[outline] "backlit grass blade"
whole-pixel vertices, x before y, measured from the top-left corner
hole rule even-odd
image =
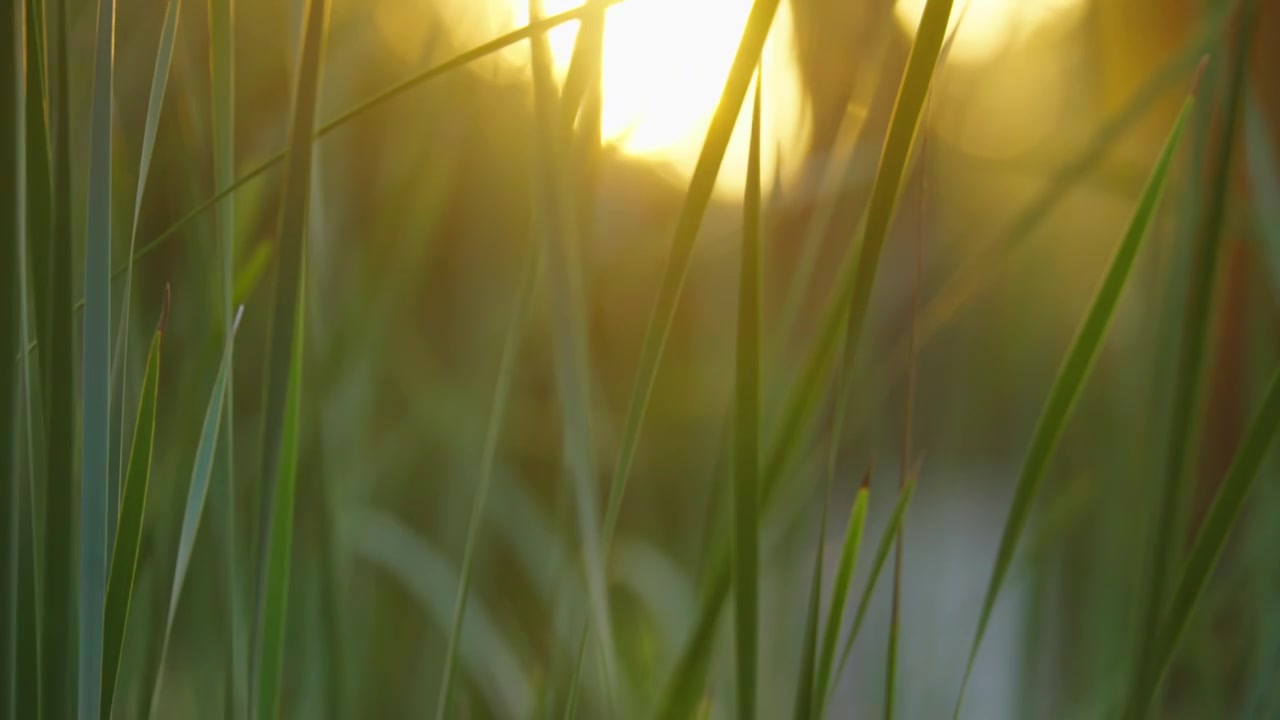
[[[227,667],[233,716],[248,715],[248,655],[245,649],[247,639],[245,597],[241,587],[241,557],[236,518],[237,494],[235,475],[234,427],[235,410],[233,389],[235,376],[233,323],[235,308],[235,208],[233,196],[218,202],[216,226],[220,275],[222,282],[222,314],[224,326],[224,342],[232,347],[218,458],[215,463],[215,475],[223,485],[223,493],[214,510],[218,513],[225,545],[222,549],[226,562],[226,595],[230,625],[227,640]],[[235,181],[235,0],[211,0],[208,4],[212,109],[214,188],[229,187]]]
[[[152,714],[154,713],[161,688],[165,662],[173,625],[202,518],[213,468],[224,406],[229,363],[229,347],[224,347],[218,372],[211,390],[199,438],[183,515],[164,630],[160,643],[160,654],[150,698]],[[239,314],[233,327],[239,324]]]
[[[278,709],[296,481],[304,326],[306,238],[313,164],[313,136],[329,14],[329,0],[305,0],[290,133],[290,154],[286,168],[280,218],[279,251],[275,256],[276,286],[268,362],[261,482],[260,580],[254,638],[253,680],[255,703],[251,718],[266,720],[274,717]]]
[[[111,201],[112,84],[115,30],[115,0],[98,0],[90,130],[88,191],[84,261],[85,312],[83,322],[82,361],[82,437],[80,505],[80,569],[78,643],[78,716],[83,720],[97,716],[100,703],[102,672],[104,606],[107,580],[108,516],[109,441]]]
[[[402,94],[474,62],[570,22],[580,20],[599,9],[594,4],[589,3],[531,23],[460,54],[444,62],[420,72],[370,97],[315,128],[312,138],[316,140]],[[286,159],[291,150],[280,150],[192,209],[138,250],[131,259],[135,262],[178,236],[179,232],[203,213],[247,183],[257,178]],[[598,0],[607,8],[625,1],[641,2],[645,0]],[[127,266],[121,265],[115,270],[114,277],[124,274]]]
[[[1273,377],[1260,409],[1245,434],[1245,438],[1221,484],[1197,535],[1173,595],[1156,641],[1151,674],[1142,685],[1134,686],[1137,699],[1137,717],[1145,717],[1164,674],[1202,594],[1271,447],[1280,431],[1280,372],[1276,372]]]
[[[840,269],[833,301],[827,307],[820,329],[820,335],[805,364],[799,384],[789,396],[765,472],[765,493],[767,497],[784,474],[806,428],[814,416],[822,378],[826,375],[842,332],[844,339],[844,369],[852,373],[885,239],[891,226],[901,186],[951,14],[952,0],[929,0],[925,6],[898,94],[868,207],[860,251],[848,254]],[[851,392],[854,383],[848,382],[841,395]]]
[[[720,167],[779,4],[779,0],[756,0],[753,4],[719,102],[712,118],[677,221],[669,255],[645,336],[610,486],[607,517],[615,517],[623,499],[638,439],[688,268],[697,234],[711,197]]]
[[[1167,179],[1169,168],[1194,100],[1192,94],[1186,100],[1157,161],[1119,246],[1062,363],[1036,427],[1028,454],[1022,468],[984,599],[956,705],[955,716],[959,716],[966,687],[997,597],[1009,568],[1020,537],[1032,510],[1034,499],[1056,449],[1057,443],[1097,356],[1139,250],[1154,216]]]
[[[437,720],[448,718],[454,672],[467,604],[475,550],[493,476],[498,444],[504,423],[520,343],[526,323],[527,315],[541,265],[542,252],[535,248],[521,284],[504,341],[482,452],[480,470],[465,542],[459,582],[447,644],[436,715]]]
[[[50,372],[42,379],[47,386],[49,427],[47,463],[48,473],[41,553],[44,563],[41,694],[41,711],[48,720],[65,720],[74,714],[75,698],[73,654],[75,592],[73,563],[75,534],[74,477],[76,451],[75,346],[73,315],[74,259],[72,220],[76,205],[72,192],[72,166],[70,128],[71,107],[69,69],[72,62],[68,37],[70,0],[51,0],[47,9],[51,17],[50,70],[50,115],[60,121],[52,123],[52,181],[49,303],[49,347],[39,349]]]
[[[740,275],[736,361],[734,508],[734,593],[738,716],[744,720],[750,720],[756,716],[759,583],[759,520],[758,515],[759,477],[759,303],[761,194],[760,164],[762,72],[757,68],[745,193]]]
[[[169,0],[166,6],[151,84],[144,127],[125,275],[125,284],[119,329],[116,340],[112,387],[116,387],[115,377],[119,376],[119,391],[121,399],[128,394],[128,345],[134,254],[142,204],[150,169],[161,110],[163,106],[176,36],[181,0]],[[115,538],[116,508],[120,498],[120,477],[113,471],[109,476],[108,505],[111,510],[108,515],[108,538]],[[124,452],[126,403],[121,400],[118,444],[121,457]]]
[[[1194,235],[1193,257],[1186,294],[1185,318],[1173,384],[1163,479],[1159,492],[1159,508],[1150,548],[1151,569],[1141,619],[1137,672],[1141,677],[1135,681],[1142,687],[1150,682],[1151,659],[1173,567],[1182,556],[1181,529],[1184,523],[1187,488],[1187,472],[1197,456],[1199,424],[1205,360],[1209,354],[1210,334],[1227,201],[1249,55],[1257,11],[1257,0],[1244,0],[1239,6],[1236,26],[1238,30],[1231,56],[1225,110],[1206,170],[1208,199]]]
[[[161,345],[169,309],[169,293],[167,285],[160,319],[153,337],[146,362],[121,503],[120,521],[109,572],[105,607],[103,684],[100,705],[100,717],[109,720],[113,702],[132,596],[151,468],[161,355]]]
[[[900,492],[899,497],[886,526],[879,540],[870,572],[854,618],[852,627],[841,651],[840,659],[833,677],[833,682],[828,687],[828,693],[841,676],[848,661],[870,605],[871,598],[892,546],[905,517],[906,512],[914,493],[919,472],[918,466],[912,472],[906,484]],[[823,702],[828,698],[824,697],[819,700]]]
[[[814,689],[817,716],[821,718],[825,705],[825,701],[831,682],[835,652],[841,629],[849,589],[852,579],[864,530],[869,501],[869,470],[856,493],[846,530],[826,620]]]
[[[817,538],[813,571],[812,571],[804,634],[801,648],[800,671],[797,683],[793,717],[797,720],[810,720],[814,715],[814,681],[818,648],[819,617],[821,608],[822,580],[828,509],[830,502],[830,483],[828,483],[824,499],[819,511],[821,516]]]

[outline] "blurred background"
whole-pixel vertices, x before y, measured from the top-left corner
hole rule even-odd
[[[1202,513],[1280,356],[1280,3],[1260,1],[1239,125],[1223,134],[1227,52],[1241,36],[1224,0],[956,0],[957,29],[936,78],[878,278],[828,502],[823,497],[830,419],[820,421],[767,520],[763,547],[761,717],[790,712],[819,513],[828,513],[827,578],[831,577],[857,482],[872,467],[868,538],[853,586],[856,597],[900,484],[909,369],[916,365],[911,448],[921,479],[904,527],[899,717],[934,718],[950,713],[1015,480],[1056,369],[1112,255],[1202,55],[1212,60],[1161,211],[1047,480],[976,668],[965,715],[984,718],[1099,717],[1113,710],[1125,672],[1147,552],[1192,243],[1213,182],[1204,168],[1217,153],[1233,152],[1190,515]],[[304,421],[283,707],[288,717],[421,717],[434,708],[500,351],[537,238],[537,136],[528,47],[524,42],[401,94],[328,133],[317,145],[309,234]],[[750,0],[626,0],[606,14],[599,127],[581,248],[589,341],[590,426],[603,499],[677,215],[749,10]],[[797,376],[865,207],[923,0],[783,0],[764,58],[765,201],[764,321],[765,429],[776,426],[779,397]],[[623,672],[639,707],[652,702],[691,629],[715,532],[726,526],[739,251],[749,114],[741,116],[696,248],[649,408],[608,566]],[[563,706],[583,605],[572,502],[565,476],[546,273],[536,282],[477,553],[455,708],[457,717],[526,717]],[[138,265],[129,350],[135,389],[165,282],[173,286],[153,472],[134,623],[163,612],[192,455],[222,342],[221,284],[212,213],[184,228]],[[1280,539],[1280,466],[1273,452],[1166,683],[1167,718],[1280,716],[1280,570],[1272,554]],[[410,76],[529,21],[524,0],[334,0],[321,79],[320,123]],[[208,15],[202,2],[185,3],[138,238],[154,237],[213,194]],[[268,274],[278,226],[281,176],[277,167],[236,191],[236,296],[245,306],[233,386],[239,516],[253,523],[271,290]],[[237,3],[235,138],[239,176],[286,146],[302,1]],[[200,536],[167,663],[163,717],[217,717],[226,699],[217,638],[226,632],[216,530]],[[163,1],[137,0],[119,4],[115,79],[115,237],[127,238]],[[889,584],[883,581],[829,711],[837,718],[881,714]],[[71,4],[72,101],[90,96],[94,20],[91,3]],[[722,620],[704,708],[716,719],[732,715],[732,637]],[[583,673],[580,716],[604,717],[601,681],[590,662]],[[578,28],[570,22],[548,36],[562,81]],[[144,642],[126,646],[124,689],[155,659]],[[75,157],[87,158],[87,119],[72,116]],[[581,3],[544,0],[549,14]]]

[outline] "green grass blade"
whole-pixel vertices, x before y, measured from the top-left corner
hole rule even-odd
[[[19,242],[25,232],[21,218],[23,162],[21,156],[24,145],[22,121],[23,16],[20,2],[0,11],[0,44],[9,48],[0,59],[0,229],[0,324],[0,438],[6,457],[0,461],[0,492],[4,492],[6,509],[0,512],[0,537],[5,545],[0,563],[0,572],[7,589],[0,600],[0,685],[4,699],[0,714],[15,717],[17,692],[19,581],[19,538],[21,496],[19,456],[19,439],[28,435],[30,430],[19,434],[18,363],[15,358],[25,357],[19,332]]]
[[[1269,125],[1256,93],[1250,93],[1246,103],[1244,119],[1247,166],[1250,180],[1250,190],[1254,200],[1251,204],[1263,257],[1267,266],[1273,297],[1280,300],[1280,169],[1277,165],[1280,161],[1276,145],[1270,134]]]
[[[841,676],[848,661],[870,605],[871,598],[892,546],[905,517],[906,512],[914,493],[919,473],[918,468],[913,470],[907,482],[899,494],[898,499],[887,524],[879,540],[869,576],[854,617],[853,625],[841,651],[840,659],[833,677],[833,682],[828,687],[828,693]],[[821,697],[820,701],[825,703],[826,697]]]
[[[1196,456],[1205,360],[1210,342],[1211,311],[1214,305],[1217,273],[1236,137],[1257,10],[1257,0],[1243,0],[1237,18],[1238,35],[1232,55],[1224,116],[1207,173],[1209,197],[1194,238],[1194,256],[1186,299],[1185,317],[1169,414],[1169,436],[1155,530],[1151,542],[1151,565],[1140,628],[1137,673],[1144,676],[1152,672],[1151,657],[1170,582],[1169,574],[1182,555],[1183,546],[1179,539],[1184,522],[1187,488],[1187,470]],[[1143,676],[1135,681],[1142,687],[1150,680]]]
[[[294,343],[288,383],[288,391],[279,457],[280,466],[276,479],[264,576],[263,595],[256,667],[256,701],[254,717],[259,719],[274,718],[278,711],[285,638],[287,602],[295,502],[301,416],[300,411],[305,319],[305,275],[299,285],[298,311],[295,316]]]
[[[106,595],[104,657],[100,718],[109,720],[114,696],[133,590],[151,467],[161,355],[161,345],[168,313],[169,293],[167,285],[161,317],[151,343],[146,363],[121,504],[120,524],[113,550]]]
[[[1276,372],[1273,377],[1260,409],[1245,434],[1245,438],[1220,486],[1193,544],[1156,641],[1151,674],[1144,685],[1136,686],[1139,717],[1144,717],[1158,687],[1209,579],[1271,447],[1280,431],[1280,372]]]
[[[736,360],[734,524],[734,592],[738,717],[748,720],[756,716],[759,583],[759,520],[758,516],[759,478],[759,304],[761,193],[760,165],[762,73],[757,67],[746,181],[741,259]]]
[[[159,696],[171,633],[202,518],[213,468],[224,406],[229,363],[229,347],[224,347],[218,372],[210,394],[197,447],[183,515],[164,630],[160,643],[160,655],[150,699],[153,714]],[[232,327],[238,325],[239,315]]]
[[[816,716],[821,717],[831,682],[836,646],[840,633],[849,589],[852,579],[864,530],[869,501],[869,483],[870,475],[869,470],[856,494],[850,515],[842,548],[830,606],[827,614],[817,674],[815,678],[814,691],[817,707]]]
[[[235,208],[233,196],[218,202],[216,228],[222,284],[222,314],[225,332],[224,342],[232,347],[218,458],[215,463],[215,474],[224,490],[216,509],[220,515],[227,579],[225,591],[230,619],[226,656],[233,716],[248,716],[248,665],[245,596],[242,587],[240,542],[236,523],[237,493],[235,476],[234,391],[235,370],[233,325],[235,308]],[[208,4],[212,109],[214,188],[228,187],[235,181],[235,0],[213,0]]]
[[[899,525],[894,550],[895,555],[891,605],[891,613],[887,645],[887,656],[886,661],[884,715],[887,720],[892,720],[895,715],[896,685],[900,621],[901,570],[903,554],[903,535],[901,525]]]
[[[1022,468],[984,599],[954,713],[959,716],[967,684],[990,617],[1022,532],[1030,515],[1035,497],[1055,451],[1059,438],[1098,354],[1137,255],[1154,216],[1166,183],[1169,168],[1195,97],[1189,96],[1177,118],[1116,252],[1060,368],[1036,427],[1030,448]]]
[[[759,62],[780,0],[756,0],[753,5],[715,113],[712,119],[681,208],[659,290],[643,342],[638,369],[629,404],[609,493],[607,518],[616,517],[623,498],[641,428],[688,268],[698,230],[709,203],[719,170],[755,69]]]
[[[86,302],[83,325],[82,394],[82,474],[80,498],[80,570],[78,644],[78,715],[83,720],[97,716],[100,701],[103,646],[103,621],[109,539],[107,533],[108,519],[110,332],[111,193],[112,85],[115,27],[115,0],[101,0],[98,4],[92,109],[90,115],[90,151],[84,281]]]
[[[797,682],[794,715],[795,720],[809,720],[814,717],[814,681],[817,657],[817,648],[822,585],[822,575],[827,524],[827,511],[830,504],[830,484],[828,482],[824,500],[820,508],[819,532],[817,537],[814,566],[812,571],[806,620],[801,652],[800,674]]]
[[[447,644],[436,715],[437,720],[444,720],[449,714],[454,671],[467,604],[475,551],[493,477],[498,444],[504,423],[520,343],[526,324],[529,308],[541,265],[542,252],[534,250],[520,287],[504,341],[483,447],[479,475],[465,542],[459,582]]]
[[[73,303],[74,274],[72,225],[75,203],[72,192],[72,163],[69,119],[74,115],[70,102],[68,16],[70,0],[53,0],[50,5],[52,24],[50,95],[53,139],[49,304],[50,346],[40,350],[50,369],[43,379],[48,389],[48,476],[41,553],[44,560],[42,663],[42,711],[48,720],[68,720],[74,713],[76,690],[73,686],[74,591],[73,548],[75,533],[74,481],[76,442],[76,424]]]
[[[120,312],[120,323],[115,345],[115,359],[113,363],[112,388],[118,386],[115,377],[119,377],[119,398],[128,395],[128,344],[133,272],[133,257],[135,250],[138,224],[154,149],[156,135],[166,89],[176,35],[181,0],[169,0],[166,7],[152,79],[145,121],[126,268],[123,306]],[[113,459],[113,470],[108,476],[108,529],[109,547],[113,546],[120,494],[119,457]],[[120,402],[119,434],[117,440],[120,456],[124,454],[126,403]]]

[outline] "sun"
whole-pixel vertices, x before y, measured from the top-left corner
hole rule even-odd
[[[602,132],[604,141],[625,153],[665,164],[686,175],[692,172],[725,83],[752,5],[752,0],[633,0],[613,6],[607,11],[602,62]],[[790,3],[784,0],[775,19],[763,58],[764,82],[762,174],[767,178],[792,172],[805,138],[806,103],[795,55]],[[720,172],[719,191],[740,191],[747,168],[750,102],[746,102]],[[548,34],[556,70],[562,81],[572,55],[578,27],[576,22],[560,26]],[[528,0],[500,0],[508,5],[513,27],[528,23]],[[582,0],[544,0],[544,11],[550,16],[583,5]]]

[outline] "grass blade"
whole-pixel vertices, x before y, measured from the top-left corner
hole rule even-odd
[[[166,285],[161,316],[150,346],[145,369],[121,504],[120,524],[113,549],[105,602],[104,659],[100,717],[109,720],[111,712],[134,584],[151,468],[161,354],[161,345],[169,309],[169,291]]]
[[[1280,162],[1275,143],[1270,134],[1268,121],[1256,93],[1250,93],[1246,103],[1244,120],[1247,164],[1250,181],[1249,185],[1254,201],[1251,205],[1254,214],[1262,254],[1268,268],[1273,297],[1280,298],[1280,170],[1276,165]]]
[[[465,542],[459,582],[447,644],[436,716],[437,720],[444,720],[449,714],[454,669],[457,661],[458,649],[466,610],[475,550],[493,476],[498,443],[504,423],[520,343],[541,264],[542,253],[535,248],[521,284],[504,341],[483,447],[479,475]]]
[[[116,344],[113,378],[118,374],[120,398],[127,396],[128,374],[128,343],[134,254],[142,204],[152,159],[159,120],[165,94],[176,36],[181,0],[169,0],[166,7],[152,79],[144,128],[125,276],[125,287]],[[118,503],[120,496],[119,457],[112,472],[108,475],[108,529],[109,547],[114,543]],[[124,454],[126,402],[121,401],[118,443],[120,456]],[[112,387],[117,387],[113,379]]]
[[[899,494],[898,500],[878,543],[870,573],[856,612],[851,630],[845,641],[833,680],[837,681],[842,675],[869,608],[871,598],[892,546],[905,517],[906,512],[914,493],[919,472],[918,466],[912,472],[907,482]],[[828,692],[835,685],[834,681],[828,688]],[[820,701],[825,702],[824,696]]]
[[[817,700],[816,716],[821,717],[832,678],[831,674],[837,641],[841,630],[845,606],[864,530],[869,501],[869,489],[870,471],[868,470],[856,494],[846,531],[823,635],[822,647],[814,687],[814,696]]]
[[[759,478],[759,304],[761,192],[760,185],[760,132],[763,74],[757,65],[745,194],[740,278],[736,364],[736,390],[734,516],[734,572],[738,717],[750,720],[756,716],[758,606],[759,602],[759,520],[758,516]]]
[[[827,523],[827,510],[830,504],[830,483],[828,483],[824,501],[820,507],[820,519],[814,563],[811,579],[804,635],[802,643],[800,674],[797,682],[794,715],[795,720],[810,720],[814,715],[814,682],[817,654],[817,640],[821,603],[822,575]]]
[[[1148,180],[1127,229],[1060,368],[1036,427],[1030,448],[1022,469],[985,596],[963,678],[955,710],[958,718],[963,702],[965,689],[997,597],[1009,568],[1019,539],[1031,512],[1034,499],[1056,449],[1057,443],[1097,356],[1136,257],[1149,228],[1165,186],[1170,165],[1188,115],[1194,103],[1193,93],[1187,98]]]
[[[1257,10],[1257,0],[1245,0],[1239,7],[1237,22],[1238,35],[1232,56],[1224,117],[1214,153],[1206,172],[1210,183],[1207,209],[1201,215],[1196,235],[1190,283],[1187,289],[1185,322],[1173,388],[1164,482],[1160,489],[1160,507],[1151,546],[1151,569],[1141,624],[1137,672],[1144,676],[1152,673],[1151,658],[1173,566],[1181,556],[1182,545],[1177,539],[1184,521],[1187,469],[1195,460],[1205,358],[1210,340],[1209,334],[1226,205],[1235,140],[1244,93],[1244,84]],[[1140,687],[1152,681],[1145,677],[1135,679]]]
[[[83,329],[82,390],[82,476],[80,498],[80,584],[78,640],[78,715],[83,720],[97,715],[101,694],[104,609],[109,538],[107,534],[108,519],[110,335],[111,189],[112,81],[114,56],[115,0],[102,0],[98,3],[92,110],[90,116],[90,151],[84,281],[86,302]]]
[[[1145,684],[1136,686],[1138,717],[1144,717],[1198,601],[1208,583],[1209,578],[1271,446],[1280,430],[1280,372],[1276,372],[1273,377],[1260,409],[1245,434],[1245,438],[1221,484],[1192,547],[1155,644],[1152,671]]]
[[[0,567],[7,589],[0,600],[0,686],[6,699],[0,710],[6,716],[15,716],[17,692],[19,580],[19,537],[21,496],[18,437],[29,435],[30,427],[21,436],[18,432],[18,363],[14,358],[25,357],[19,333],[19,243],[24,231],[21,220],[23,162],[21,156],[23,145],[22,109],[23,25],[22,2],[0,11],[0,43],[9,47],[0,61],[0,230],[0,283],[3,288],[0,298],[0,442],[6,445],[6,458],[0,462],[0,492],[5,492],[7,508],[0,518],[0,535],[5,545]]]
[[[182,521],[165,626],[160,645],[160,654],[151,695],[151,713],[154,713],[162,684],[163,672],[173,625],[202,517],[212,473],[224,405],[229,364],[229,347],[224,347],[220,366],[212,388],[196,450],[194,464]],[[239,314],[232,328],[239,324]]]

